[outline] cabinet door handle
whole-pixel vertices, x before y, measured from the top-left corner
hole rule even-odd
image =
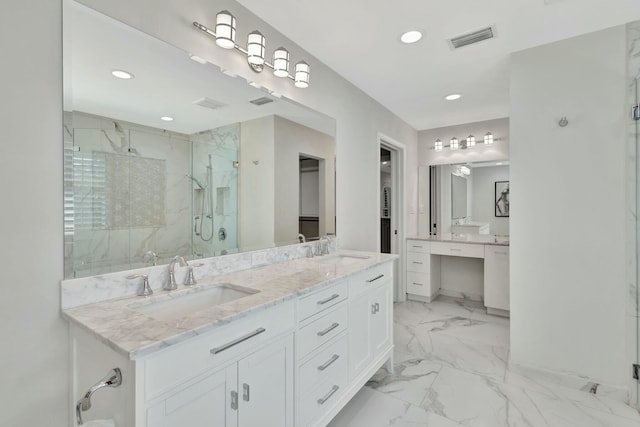
[[[339,297],[341,295],[337,294],[330,295],[331,296],[319,301],[317,301],[317,304],[322,305],[323,305]]]
[[[210,351],[210,353],[215,355],[224,351],[251,338],[256,336],[266,331],[266,329],[261,327],[252,332],[234,340],[230,342],[219,347],[213,348]]]
[[[334,385],[328,393],[323,397],[317,400],[318,404],[323,404],[334,394],[339,390],[339,386],[335,385]]]
[[[375,303],[371,305],[371,314],[375,314],[376,312],[376,310]]]
[[[316,368],[320,371],[323,371],[336,361],[338,360],[340,356],[336,354],[334,354],[328,361],[321,365]]]
[[[243,383],[243,400],[249,402],[250,400],[250,387],[247,383]]]
[[[374,282],[375,281],[384,277],[384,274],[381,274],[371,279],[368,279],[367,282],[370,283]]]
[[[322,331],[317,332],[317,335],[322,337],[339,326],[339,323],[334,322],[333,324],[324,330]]]
[[[376,311],[376,313],[380,312],[380,307],[379,303],[375,303]]]
[[[235,410],[239,409],[238,408],[238,393],[235,391],[231,391],[231,408]]]
[[[414,284],[412,285],[423,286],[423,284],[415,282],[411,282]]]

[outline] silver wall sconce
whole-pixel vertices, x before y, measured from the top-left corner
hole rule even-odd
[[[469,135],[466,139],[459,140],[455,137],[453,137],[448,145],[443,145],[443,143],[439,138],[434,142],[434,146],[432,149],[436,151],[441,151],[445,148],[455,151],[456,150],[472,148],[476,146],[476,139],[473,135]],[[499,140],[495,138],[491,132],[487,132],[483,139],[485,145],[490,145]]]
[[[228,10],[222,10],[216,16],[215,32],[203,25],[197,22],[193,22],[194,27],[215,38],[216,44],[220,47],[226,49],[233,49],[245,55],[249,66],[254,72],[259,73],[266,67],[272,70],[274,75],[278,77],[286,77],[293,81],[295,86],[301,88],[305,88],[309,86],[310,76],[310,65],[304,61],[300,61],[294,65],[294,75],[289,75],[290,54],[284,47],[280,47],[275,50],[272,57],[272,63],[266,62],[266,39],[263,34],[258,31],[254,31],[248,34],[246,49],[236,43],[236,19]]]

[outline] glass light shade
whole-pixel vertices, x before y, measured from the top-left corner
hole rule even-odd
[[[264,64],[265,60],[265,45],[266,41],[264,36],[258,31],[253,31],[248,35],[247,48],[247,59],[250,64],[256,65],[260,65]]]
[[[309,64],[303,61],[301,61],[296,64],[295,69],[295,83],[294,81],[295,86],[301,88],[305,88],[309,86],[310,68]]]
[[[443,148],[443,144],[441,140],[439,139],[437,139],[434,144],[434,149],[437,151],[441,151]]]
[[[459,148],[459,140],[455,137],[450,140],[450,149],[453,150],[458,150]]]
[[[229,11],[223,10],[216,15],[216,24],[215,28],[216,38],[216,44],[221,47],[227,49],[232,49],[235,47],[236,19]]]
[[[467,147],[471,147],[475,146],[476,142],[476,140],[474,136],[473,135],[469,135],[466,140],[467,146]]]
[[[280,77],[287,77],[289,73],[289,53],[284,47],[279,47],[274,51],[273,56],[273,72],[275,76]]]
[[[488,132],[484,137],[484,144],[493,144],[494,140],[492,133]]]

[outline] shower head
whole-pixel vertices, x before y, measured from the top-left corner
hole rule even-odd
[[[196,178],[189,174],[187,174],[186,177],[188,178],[198,186],[200,190],[204,190],[205,188],[200,182],[200,181],[196,179]]]

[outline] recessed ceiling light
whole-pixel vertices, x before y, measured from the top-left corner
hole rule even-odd
[[[409,44],[414,43],[418,41],[422,38],[422,34],[420,31],[414,30],[413,30],[403,33],[400,38],[403,43]]]
[[[111,73],[114,77],[122,79],[130,79],[134,78],[134,75],[133,74],[123,70],[121,70],[115,69],[117,70],[113,70]]]
[[[455,94],[450,94],[445,97],[446,100],[450,101],[460,99],[462,95],[457,93]]]
[[[172,117],[168,116],[165,116],[161,117],[161,120],[166,121],[172,121],[175,119]]]

